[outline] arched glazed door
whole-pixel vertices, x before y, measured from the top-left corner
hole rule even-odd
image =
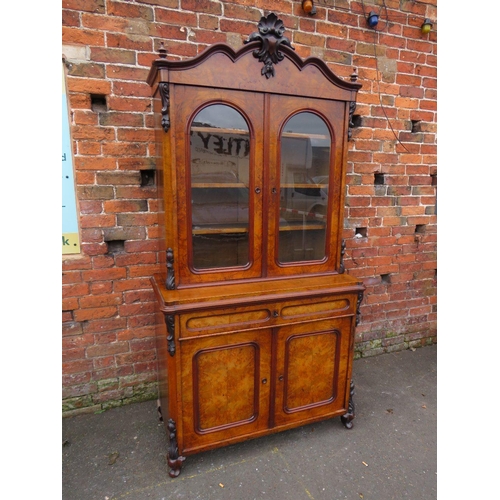
[[[222,271],[227,279],[244,279],[262,276],[262,153],[263,149],[261,124],[263,113],[263,96],[255,93],[251,96],[235,91],[218,92],[201,88],[179,86],[174,90],[177,103],[178,122],[182,127],[176,135],[176,177],[179,195],[177,202],[178,219],[184,222],[179,229],[179,250],[181,283],[197,283],[219,281]]]
[[[272,96],[271,117],[273,123],[269,139],[270,161],[274,167],[270,169],[269,237],[268,266],[269,274],[303,274],[338,270],[340,262],[338,252],[340,245],[342,227],[341,206],[343,194],[342,173],[343,107],[340,103],[315,99],[295,99],[288,97]]]

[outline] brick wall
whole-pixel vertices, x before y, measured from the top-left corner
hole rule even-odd
[[[416,347],[436,341],[436,28],[436,0],[316,1],[317,15],[305,15],[298,0],[126,0],[63,0],[63,54],[66,66],[81,235],[81,255],[63,256],[63,411],[68,415],[156,397],[156,362],[154,343],[154,300],[148,277],[159,267],[156,187],[152,178],[154,137],[151,94],[145,78],[162,40],[171,58],[191,58],[213,43],[224,42],[238,50],[264,14],[274,11],[286,26],[286,34],[301,57],[320,56],[339,77],[347,78],[356,66],[363,88],[359,93],[348,163],[345,229],[347,271],[363,280],[367,288],[361,310],[362,320],[356,331],[356,356],[363,356]],[[381,14],[376,31],[366,26],[365,14],[372,10]],[[424,36],[419,29],[425,17],[434,21],[433,32]]]

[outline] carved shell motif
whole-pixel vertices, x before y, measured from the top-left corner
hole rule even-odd
[[[276,64],[284,58],[283,54],[278,50],[281,45],[286,45],[294,50],[288,38],[283,36],[285,29],[283,22],[272,12],[266,17],[262,17],[258,25],[258,32],[252,33],[244,43],[248,43],[256,40],[261,41],[261,48],[254,51],[253,54],[259,61],[265,63],[260,73],[268,78],[275,75],[274,64]]]

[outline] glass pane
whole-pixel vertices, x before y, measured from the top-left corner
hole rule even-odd
[[[249,162],[250,144],[249,131],[246,121],[238,111],[226,105],[217,104],[206,107],[197,114],[192,124],[190,133],[191,163],[191,198],[193,265],[197,269],[242,266],[247,265],[249,260]]]
[[[326,235],[328,204],[328,193],[331,137],[328,129],[322,118],[310,112],[302,112],[289,119],[284,128],[281,139],[280,196],[280,228],[278,246],[279,262],[299,262],[324,259],[326,252]]]

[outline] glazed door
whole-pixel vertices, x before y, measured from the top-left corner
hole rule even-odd
[[[304,421],[335,413],[346,407],[346,382],[350,369],[350,355],[351,318],[340,318],[280,328],[278,332],[275,414],[275,425],[284,425],[288,423]]]
[[[171,105],[175,108],[174,140],[176,164],[172,166],[177,184],[177,212],[180,283],[206,283],[220,280],[223,272],[225,279],[244,279],[261,276],[262,270],[262,166],[263,144],[262,122],[263,112],[263,95],[256,93],[201,88],[176,85]]]
[[[268,275],[286,275],[306,273],[339,271],[340,255],[342,224],[341,209],[343,202],[343,142],[347,116],[345,102],[272,96],[270,100],[269,169],[269,180]]]
[[[181,342],[181,367],[183,439],[183,452],[187,453],[201,447],[209,447],[215,443],[229,442],[234,438],[268,429],[271,378],[271,334],[269,329],[256,331],[197,338]]]

